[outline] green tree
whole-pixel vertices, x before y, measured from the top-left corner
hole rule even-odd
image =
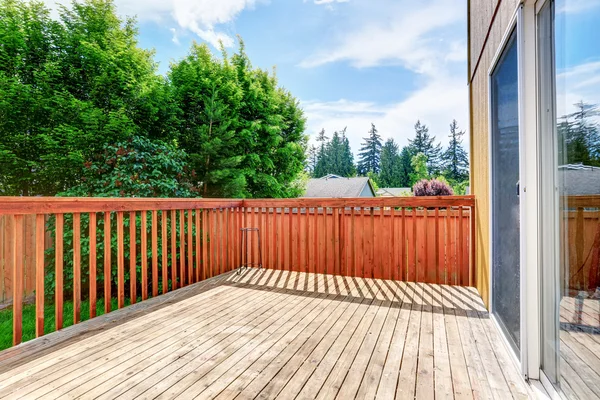
[[[416,183],[422,180],[429,180],[431,176],[428,171],[427,164],[427,156],[422,153],[418,153],[412,157],[411,164],[413,169],[413,173],[411,175],[411,187]]]
[[[304,168],[308,138],[305,134],[305,117],[297,99],[284,89],[279,87],[276,76],[262,70],[253,68],[245,52],[243,40],[240,39],[238,52],[228,59],[223,55],[224,63],[230,63],[235,70],[237,82],[241,88],[240,107],[237,112],[240,125],[236,132],[241,150],[242,158],[240,165],[244,168],[247,183],[246,196],[251,197],[298,197],[302,192],[294,183]]]
[[[415,126],[415,136],[411,141],[409,138],[409,147],[413,156],[419,153],[423,153],[427,158],[427,167],[430,175],[437,175],[441,169],[440,160],[442,151],[441,144],[434,144],[436,137],[429,134],[429,128],[418,120]]]
[[[460,182],[468,179],[469,175],[469,163],[468,156],[462,144],[462,136],[466,133],[458,129],[457,121],[454,119],[450,125],[450,139],[448,147],[442,156],[442,158],[444,165],[444,176],[451,182]]]
[[[83,172],[83,161],[102,149],[108,143],[115,143],[137,135],[146,135],[159,138],[167,134],[170,119],[164,79],[157,75],[152,53],[138,48],[135,21],[131,19],[122,20],[116,15],[114,2],[105,0],[88,0],[81,3],[73,3],[70,8],[60,7],[60,20],[54,21],[42,3],[13,0],[0,0],[0,101],[0,185],[3,194],[24,195],[52,195],[77,185]]]
[[[340,132],[335,131],[330,141],[326,141],[327,139],[323,129],[316,140],[321,141],[321,149],[318,154],[314,177],[318,178],[330,174],[334,174],[346,177],[350,177],[355,175],[356,171],[353,161],[353,155],[346,134],[346,127]]]
[[[559,158],[562,163],[582,163],[586,165],[600,166],[600,135],[598,125],[591,118],[599,116],[600,112],[597,105],[593,104],[587,104],[582,101],[574,105],[578,110],[562,117],[557,127],[558,133],[566,144],[565,148],[559,148]]]
[[[399,187],[401,184],[400,180],[401,178],[401,160],[398,152],[399,148],[393,139],[388,139],[383,146],[381,154],[381,170],[379,174],[379,185],[383,187]]]
[[[364,175],[371,171],[377,174],[380,170],[380,158],[382,147],[381,137],[378,132],[373,122],[369,131],[369,135],[367,138],[363,138],[364,141],[359,152],[358,171],[359,174]]]
[[[412,163],[412,155],[411,151],[409,147],[404,147],[400,153],[399,158],[399,173],[398,181],[399,180],[398,187],[411,187],[412,185],[411,177],[414,172],[414,169]]]

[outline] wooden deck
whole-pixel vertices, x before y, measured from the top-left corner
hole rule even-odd
[[[596,299],[587,299],[580,301],[571,297],[563,297],[560,304],[560,318],[561,322],[560,339],[560,354],[561,358],[560,365],[560,381],[561,389],[571,398],[585,399],[590,398],[600,398],[600,301]]]
[[[0,398],[117,398],[320,399],[376,398],[380,399],[487,398],[528,398],[530,392],[514,365],[477,292],[471,288],[266,270],[250,269],[241,274],[228,273],[143,302],[0,352]]]

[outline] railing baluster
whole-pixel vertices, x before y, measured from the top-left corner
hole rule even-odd
[[[208,269],[208,245],[207,241],[208,231],[208,213],[207,209],[202,209],[202,262],[201,279],[203,280],[209,277],[207,269]]]
[[[133,304],[136,302],[137,272],[136,267],[137,256],[136,251],[137,242],[136,233],[136,212],[132,211],[129,215],[130,235],[130,266],[129,264],[130,272],[130,303]],[[143,259],[144,253],[142,250],[141,254],[141,258]],[[142,273],[144,273],[143,268],[142,269]]]
[[[111,213],[107,211],[104,214],[104,305],[105,313],[109,313],[111,310],[111,282],[112,278],[111,273],[112,266],[111,261]]]
[[[184,287],[186,284],[185,255],[186,255],[185,250],[186,245],[185,240],[185,211],[180,209],[179,214],[179,238],[180,242],[179,253],[180,282],[179,287]]]
[[[390,242],[389,246],[390,256],[390,261],[391,275],[389,279],[397,280],[399,279],[398,262],[396,246],[397,246],[396,239],[396,228],[395,207],[391,206],[390,209],[390,220],[389,224],[390,228]]]
[[[171,280],[171,289],[173,290],[177,289],[178,285],[177,278],[177,256],[176,239],[177,235],[176,224],[176,210],[172,210],[170,215],[171,219]]]
[[[23,272],[23,215],[14,215],[13,234],[11,239],[13,247],[13,274],[12,278],[13,288],[13,345],[21,344],[22,339],[22,321],[23,317],[22,313],[23,303],[23,285],[24,281]]]
[[[141,211],[140,242],[140,249],[141,271],[141,293],[142,301],[148,299],[148,260],[147,237],[147,211]],[[137,287],[137,279],[134,279],[134,288]]]
[[[187,247],[188,249],[187,264],[188,268],[187,273],[187,280],[189,286],[194,282],[194,262],[193,253],[194,247],[192,237],[193,232],[192,227],[193,227],[192,220],[192,210],[188,210],[187,213],[188,217],[188,221],[187,225],[188,231]]]
[[[458,210],[458,253],[458,260],[459,270],[458,268],[459,279],[457,283],[460,285],[464,285],[467,277],[466,276],[463,260],[464,260],[463,253],[464,236],[463,229],[463,207],[459,205]]]
[[[64,214],[56,214],[55,217],[55,292],[55,330],[60,330],[63,326],[63,268],[64,256],[63,252],[64,230]]]
[[[117,302],[119,309],[124,307],[124,228],[123,223],[124,213],[120,210],[117,214]]]
[[[435,279],[434,283],[438,284],[442,284],[443,280],[440,272],[440,248],[439,250],[440,245],[439,234],[440,234],[439,225],[439,209],[437,206],[434,211],[435,225],[434,224],[435,238],[434,248],[435,250]]]
[[[96,250],[97,242],[96,233],[97,217],[95,212],[89,213],[89,314],[90,318],[94,318],[97,312],[96,308],[97,294],[97,287],[96,285],[97,275],[96,271],[97,267],[97,248]]]
[[[401,209],[400,244],[400,279],[407,280],[407,267],[408,267],[406,251],[406,218],[405,207],[402,207]]]
[[[81,232],[80,213],[73,213],[73,323],[76,324],[80,322],[81,310],[81,248],[80,244],[81,238]]]
[[[163,294],[167,293],[168,289],[168,259],[167,236],[167,211],[163,210],[161,212],[161,242],[162,260],[162,264],[161,268],[162,272],[162,292]]]
[[[470,209],[470,239],[469,243],[470,247],[470,260],[469,285],[471,286],[477,286],[476,265],[476,223],[475,225],[476,217],[476,206],[477,205],[473,204]]]
[[[152,210],[151,246],[152,248],[152,296],[155,297],[158,295],[158,225],[158,210]]]
[[[200,274],[201,266],[201,251],[200,238],[201,230],[200,232],[201,227],[200,222],[200,211],[201,210],[197,209],[194,211],[195,215],[195,247],[196,257],[195,255],[196,263],[196,267],[194,273],[194,282],[199,282],[201,278]]]
[[[36,316],[36,337],[44,336],[44,282],[45,278],[44,269],[44,253],[45,245],[44,247],[45,229],[45,216],[42,214],[36,214],[36,236],[35,240],[36,252],[36,290],[35,294]]]

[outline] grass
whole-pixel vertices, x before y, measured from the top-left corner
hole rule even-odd
[[[12,346],[13,335],[12,328],[13,311],[11,307],[0,311],[0,351]],[[22,341],[24,342],[35,338],[35,327],[36,321],[35,308],[35,304],[23,305],[23,330]],[[44,312],[44,331],[46,334],[55,331],[55,309],[54,304],[45,305]],[[65,327],[73,325],[73,301],[65,301],[63,309],[63,327]],[[81,301],[81,321],[89,320],[89,300]],[[97,316],[104,314],[104,299],[99,299],[96,303]],[[117,298],[111,298],[111,310],[117,309]],[[130,304],[129,298],[125,298],[125,306]]]

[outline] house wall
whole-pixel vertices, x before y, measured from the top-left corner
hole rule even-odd
[[[366,184],[361,193],[359,197],[376,197],[371,189],[369,184]]]
[[[470,106],[470,172],[471,179],[470,186],[471,192],[476,198],[476,285],[485,303],[489,308],[490,254],[490,195],[489,188],[490,182],[489,159],[489,104],[488,73],[494,58],[519,3],[519,0],[469,0],[468,9],[468,36],[469,66],[468,70]]]

